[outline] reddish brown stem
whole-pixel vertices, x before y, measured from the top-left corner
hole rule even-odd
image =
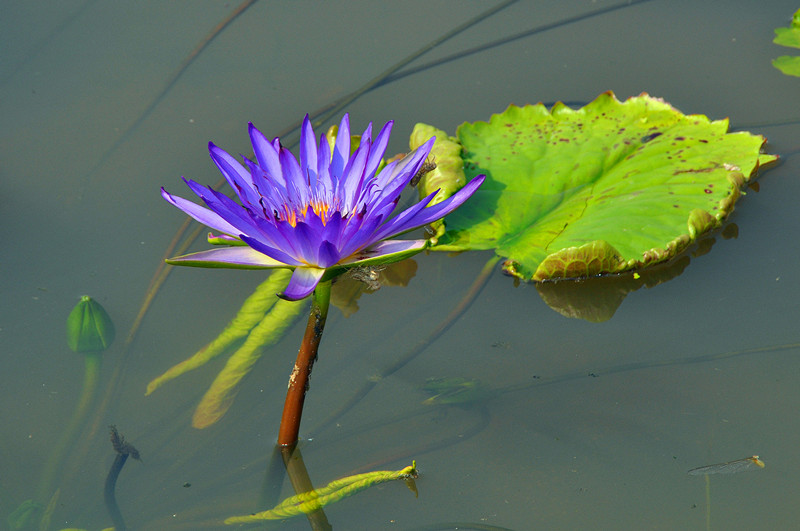
[[[309,379],[317,354],[327,316],[330,298],[331,281],[319,283],[313,294],[313,299],[307,326],[297,358],[289,380],[288,389],[279,430],[278,441],[278,446],[291,446],[297,443],[300,424],[305,396],[309,386]]]

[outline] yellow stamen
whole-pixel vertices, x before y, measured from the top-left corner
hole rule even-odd
[[[288,222],[291,226],[295,227],[300,220],[304,220],[309,208],[321,219],[323,225],[327,223],[329,213],[333,211],[333,207],[325,202],[320,200],[312,200],[307,204],[299,212],[287,207],[284,210],[284,214],[283,219]]]

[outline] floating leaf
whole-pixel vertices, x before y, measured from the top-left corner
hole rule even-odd
[[[772,61],[773,66],[778,69],[784,74],[793,76],[800,77],[800,56],[780,56]]]
[[[787,47],[800,48],[800,10],[794,13],[790,28],[778,28],[774,30],[776,35],[773,41],[776,44]],[[772,61],[773,65],[785,74],[800,77],[800,56],[781,56]]]
[[[774,30],[776,35],[773,41],[776,44],[789,47],[800,48],[800,8],[794,14],[789,28],[778,28]]]
[[[292,496],[288,498],[270,510],[250,515],[230,517],[225,520],[224,524],[258,523],[267,520],[285,519],[302,514],[308,514],[318,510],[329,504],[353,495],[376,484],[401,479],[406,480],[411,490],[416,493],[416,488],[412,481],[417,477],[416,463],[412,462],[410,466],[398,471],[378,471],[346,477],[332,482],[322,488]]]
[[[609,91],[577,111],[559,103],[548,111],[543,105],[513,106],[486,122],[461,124],[457,134],[462,144],[467,179],[484,172],[488,179],[469,201],[446,218],[447,231],[433,250],[454,251],[492,249],[505,260],[504,271],[527,281],[584,277],[635,270],[671,259],[706,232],[718,227],[731,210],[743,187],[761,165],[778,157],[759,154],[765,138],[747,133],[728,133],[728,120],[712,121],[701,115],[684,115],[663,101],[644,94],[621,102]]]

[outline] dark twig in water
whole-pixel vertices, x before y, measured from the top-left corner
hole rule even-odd
[[[558,20],[554,22],[545,24],[477,46],[446,56],[424,64],[385,76],[382,81],[369,88],[372,90],[403,78],[468,56],[486,51],[490,49],[504,45],[517,40],[550,30],[562,27],[588,19],[593,17],[633,6],[651,0],[630,0],[588,12]]]
[[[427,337],[421,340],[408,352],[382,371],[379,379],[366,381],[351,397],[347,402],[331,414],[320,426],[316,428],[316,432],[322,432],[330,426],[340,417],[354,406],[374,388],[379,380],[386,378],[406,365],[442,335],[462,316],[475,300],[487,283],[500,257],[495,254],[484,266],[470,288],[459,303]]]
[[[227,26],[254,4],[256,0],[245,0],[209,33],[192,51],[168,80],[164,86],[134,123],[127,127],[117,140],[103,155],[89,174],[94,174],[122,144],[126,142],[132,133],[136,131],[149,116],[155,108],[159,105],[188,68],[200,54],[214,39],[220,35]]]
[[[123,531],[127,529],[115,497],[115,488],[118,477],[129,455],[137,460],[140,460],[140,455],[137,449],[125,440],[123,436],[119,434],[115,426],[109,426],[110,432],[110,439],[114,449],[117,454],[105,482],[104,495],[106,507],[114,525],[116,531]]]
[[[312,118],[312,126],[318,127],[347,107],[351,103],[365,94],[382,85],[399,70],[444,42],[463,32],[494,14],[516,2],[518,0],[505,0],[474,17],[427,44],[369,81],[357,90],[322,108],[310,114]],[[291,133],[300,129],[302,121],[298,121],[283,131],[278,135],[282,140]]]

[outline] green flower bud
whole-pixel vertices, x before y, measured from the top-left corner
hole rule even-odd
[[[67,322],[67,339],[68,345],[73,351],[81,353],[102,351],[109,347],[115,338],[115,330],[112,320],[104,308],[89,296],[85,295],[70,313]]]

